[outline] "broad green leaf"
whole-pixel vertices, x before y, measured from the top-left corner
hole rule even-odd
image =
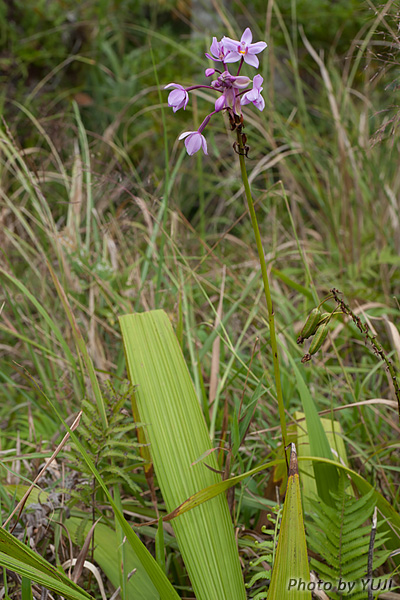
[[[129,376],[133,384],[137,386],[135,396],[141,423],[145,423],[146,435],[150,443],[150,450],[158,482],[169,513],[198,491],[221,482],[221,476],[207,468],[200,457],[207,456],[206,461],[213,469],[218,469],[201,409],[178,342],[165,311],[158,310],[145,313],[124,316],[120,318]],[[196,595],[197,600],[243,600],[246,596],[233,528],[225,495],[219,495],[195,510],[183,514],[173,521],[175,534]]]
[[[26,502],[26,506],[32,503],[43,503],[47,501],[48,496],[47,492],[36,487],[31,490]],[[12,495],[15,495],[16,500],[20,501],[27,491],[29,486],[25,485],[17,484],[19,485],[12,484],[8,484],[3,487]]]
[[[267,600],[311,600],[311,591],[302,590],[302,582],[306,588],[310,580],[310,576],[302,509],[299,476],[295,445],[291,444],[292,448],[291,452],[287,487],[277,548]]]

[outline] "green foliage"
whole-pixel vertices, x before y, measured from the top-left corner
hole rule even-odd
[[[370,15],[367,4],[359,0],[312,0],[275,0],[276,4],[288,29],[293,31],[294,35],[297,35],[297,28],[302,27],[312,43],[319,47],[330,49],[334,46],[339,53],[346,52],[351,43]],[[284,39],[279,27],[275,27],[273,31],[274,44],[284,45]],[[265,6],[264,0],[253,0],[252,4],[257,12],[261,11]]]
[[[245,587],[250,589],[250,598],[253,600],[262,600],[267,597],[268,587],[268,582],[270,581],[274,561],[282,514],[283,507],[274,507],[273,512],[268,514],[268,518],[274,528],[268,529],[262,526],[262,534],[269,537],[263,541],[256,540],[251,545],[252,550],[257,556],[257,558],[252,558],[249,562],[248,580]],[[262,563],[270,565],[270,570],[266,569]]]
[[[105,403],[108,425],[104,430],[97,406],[85,398],[82,402],[83,413],[79,429],[82,443],[86,449],[88,456],[100,474],[104,482],[109,488],[116,484],[121,484],[130,496],[139,497],[141,490],[136,476],[131,473],[136,468],[142,465],[142,460],[136,450],[139,444],[134,441],[135,424],[124,407],[129,399],[133,388],[126,382],[122,387],[121,391],[116,393],[110,383],[106,383],[106,392],[103,396]],[[96,505],[97,494],[99,487],[91,472],[82,462],[78,453],[73,449],[68,452],[71,468],[79,472],[79,481],[78,486],[70,491],[72,498],[76,501],[82,502],[85,506],[92,505],[94,509]]]
[[[147,600],[159,600],[160,596],[151,581],[131,546],[124,541],[122,544],[115,530],[115,526],[110,527],[99,521],[96,525],[93,536],[94,542],[93,558],[100,567],[111,583],[116,588],[120,585],[121,565],[121,552],[110,552],[110,548],[116,549],[122,545],[123,567],[127,574],[134,572],[134,577],[130,578],[127,584],[127,588],[128,598],[137,598],[143,597]],[[65,527],[75,544],[81,549],[92,524],[88,514],[83,513],[81,517],[72,517],[67,519],[64,524]]]
[[[191,37],[190,16],[178,0],[46,1],[0,0],[0,77],[6,122],[1,127],[0,156],[1,336],[0,396],[1,494],[3,513],[11,506],[5,483],[32,480],[42,459],[49,456],[61,432],[40,391],[53,400],[64,418],[84,405],[84,416],[78,431],[90,459],[125,510],[154,520],[158,517],[149,497],[136,446],[132,418],[124,410],[124,391],[104,393],[108,428],[104,428],[73,343],[71,328],[45,265],[51,264],[70,303],[97,373],[111,372],[121,379],[126,371],[116,314],[163,307],[180,333],[179,340],[198,391],[214,447],[219,446],[218,467],[237,474],[274,459],[279,443],[267,313],[259,291],[259,275],[240,189],[237,160],[224,120],[214,117],[209,135],[209,157],[188,158],[176,139],[182,130],[198,126],[210,105],[195,94],[186,111],[168,112],[164,132],[154,68],[161,86],[172,81],[188,85],[205,80],[202,60],[213,35],[225,35],[229,26],[238,34],[249,24],[256,39],[264,39],[266,27],[268,47],[261,60],[266,106],[264,113],[245,109],[246,132],[251,149],[247,163],[269,271],[282,361],[282,384],[286,410],[293,416],[308,389],[318,412],[335,410],[349,455],[349,465],[363,461],[365,479],[388,499],[385,516],[392,525],[399,514],[396,408],[385,371],[352,322],[342,318],[332,325],[328,343],[301,372],[301,387],[295,371],[302,354],[294,342],[310,310],[334,285],[343,291],[352,308],[362,311],[394,364],[398,366],[399,253],[400,249],[397,105],[398,48],[396,15],[380,21],[386,32],[368,30],[374,13],[363,1],[286,0],[225,3],[215,0],[224,17],[206,36]],[[91,520],[98,505],[113,505],[86,462],[73,450],[56,458],[67,474],[72,464],[79,484],[73,489],[69,509],[80,503],[83,523]],[[259,474],[237,492],[232,511],[241,549],[261,508],[276,498]],[[165,567],[174,588],[189,596],[192,592],[175,539],[165,547]],[[252,594],[264,594],[266,572],[256,560],[247,572]],[[320,532],[313,535],[322,568],[333,567],[332,548]],[[323,48],[323,69],[307,52],[299,33],[300,25],[317,53]],[[154,548],[155,530],[150,525],[139,530],[149,548]],[[336,516],[352,502],[339,495],[333,506]],[[324,494],[334,480],[328,477],[317,492],[329,504]],[[212,374],[217,385],[214,401],[208,396]],[[164,133],[167,139],[169,172],[165,173]],[[118,581],[121,562],[118,555],[112,579]],[[51,543],[39,547],[52,561]],[[132,523],[125,523],[121,538],[132,533]],[[81,104],[73,117],[70,99]],[[369,529],[358,527],[366,543]],[[370,39],[371,43],[362,49],[357,41]],[[268,543],[260,555],[269,560]],[[160,91],[165,110],[168,92]],[[266,6],[272,9],[270,26],[266,14]],[[311,435],[320,435],[311,421]],[[215,315],[221,295],[221,315]],[[160,512],[166,507],[157,495]],[[57,490],[64,484],[51,480]]]
[[[340,41],[338,51],[346,51],[356,35],[364,25],[369,14],[366,5],[358,0],[337,0],[333,2],[329,0],[280,0],[278,3],[284,15],[294,17],[298,26],[303,27],[306,34],[313,43],[331,48],[334,43]],[[295,12],[291,9],[295,5]],[[317,13],[319,18],[315,18]]]
[[[0,566],[11,569],[26,579],[23,588],[30,591],[30,579],[44,586],[49,590],[53,590],[62,595],[69,600],[92,600],[91,596],[73,582],[64,572],[59,570],[34,551],[28,546],[17,539],[4,528],[0,528],[0,543],[1,547],[0,556]],[[24,598],[31,597],[29,592]]]
[[[346,478],[341,475],[338,493],[332,495],[334,506],[329,506],[321,500],[310,500],[314,510],[312,514],[312,522],[307,524],[307,534],[309,547],[320,556],[322,560],[311,558],[311,565],[322,580],[335,583],[341,581],[359,582],[362,577],[367,577],[368,551],[372,526],[365,524],[371,517],[374,510],[374,489],[358,499],[346,492]],[[386,532],[377,532],[374,545],[373,569],[377,568],[387,560],[389,552],[381,548],[387,539]],[[354,600],[361,600],[367,597],[367,591],[356,590],[345,597]],[[338,592],[330,591],[330,596],[335,600],[342,598],[343,594]]]

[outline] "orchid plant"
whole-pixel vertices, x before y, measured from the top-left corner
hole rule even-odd
[[[208,85],[196,85],[185,87],[176,83],[170,83],[165,88],[174,88],[168,96],[168,104],[175,112],[182,108],[185,110],[189,101],[189,92],[195,89],[203,88],[210,89],[218,93],[213,111],[206,116],[197,131],[184,132],[179,136],[180,140],[184,139],[187,152],[191,156],[201,149],[207,154],[207,144],[203,132],[213,115],[224,111],[228,114],[232,131],[236,130],[237,140],[233,146],[239,157],[241,175],[253,229],[260,264],[269,319],[270,340],[275,382],[283,444],[287,446],[287,436],[284,405],[280,374],[279,355],[275,327],[274,310],[271,295],[267,268],[258,224],[246,168],[245,160],[248,152],[247,139],[243,131],[244,123],[241,107],[251,103],[261,112],[265,106],[265,101],[261,94],[262,90],[263,78],[259,73],[252,80],[240,73],[244,62],[252,67],[258,68],[259,62],[257,55],[268,46],[263,40],[252,44],[253,37],[250,28],[246,28],[239,41],[225,36],[219,42],[214,36],[210,49],[210,53],[206,53],[206,57],[216,63],[222,63],[222,69],[208,67],[205,71],[206,77],[218,76]],[[228,65],[239,62],[236,75],[232,75],[228,69]]]
[[[183,107],[184,111],[189,101],[189,92],[195,89],[204,88],[216,91],[219,95],[215,103],[215,110],[207,115],[197,131],[183,132],[178,139],[185,139],[185,144],[188,154],[192,155],[202,148],[207,155],[207,141],[202,133],[213,115],[224,110],[228,112],[232,124],[240,122],[242,114],[241,107],[252,102],[261,111],[265,108],[265,102],[261,94],[262,90],[263,77],[259,74],[255,76],[252,82],[253,86],[250,90],[251,78],[240,74],[244,62],[256,68],[260,65],[257,55],[268,46],[264,41],[252,43],[252,31],[247,27],[240,40],[240,42],[224,36],[220,42],[214,36],[209,52],[204,56],[217,63],[222,63],[222,70],[215,68],[208,68],[204,71],[207,78],[219,74],[209,85],[194,85],[186,88],[179,84],[173,83],[168,84],[164,89],[175,88],[169,93],[168,104],[175,112]],[[230,73],[227,65],[240,62],[235,76]]]

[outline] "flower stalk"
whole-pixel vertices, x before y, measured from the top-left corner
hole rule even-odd
[[[216,76],[210,85],[194,85],[187,87],[174,83],[169,84],[164,88],[174,88],[168,96],[168,104],[175,112],[181,108],[186,109],[189,99],[188,92],[198,88],[213,89],[219,96],[215,102],[214,111],[207,115],[197,131],[183,132],[179,137],[180,141],[184,139],[187,152],[191,156],[201,149],[207,155],[207,143],[203,133],[212,116],[223,111],[228,115],[232,131],[236,130],[237,140],[233,146],[239,157],[242,178],[260,263],[268,314],[274,374],[283,444],[286,448],[287,438],[284,403],[281,384],[278,349],[275,326],[274,309],[270,291],[268,275],[259,229],[246,170],[245,159],[249,149],[246,143],[246,136],[243,132],[243,121],[242,106],[252,104],[261,112],[265,107],[265,101],[261,93],[263,89],[263,77],[258,73],[252,80],[248,77],[240,74],[243,64],[258,68],[259,60],[256,55],[261,53],[268,45],[262,41],[253,43],[252,31],[247,27],[238,41],[224,36],[220,42],[214,36],[210,49],[210,53],[206,53],[206,57],[216,63],[220,62],[223,70],[209,67],[205,71],[206,78]],[[231,74],[227,66],[233,63],[239,63],[235,76]]]
[[[265,297],[267,306],[270,335],[271,348],[272,352],[275,384],[278,403],[278,407],[283,443],[285,448],[287,444],[287,434],[283,396],[280,373],[279,354],[276,333],[274,313],[274,308],[270,291],[269,278],[259,228],[246,169],[245,158],[247,151],[242,130],[242,126],[240,122],[236,125],[237,139],[237,151],[239,158],[242,179],[249,212],[258,253],[262,276]]]

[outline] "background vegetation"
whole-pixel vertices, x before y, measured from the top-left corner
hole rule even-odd
[[[367,1],[278,0],[229,3],[213,0],[205,9],[180,0],[148,1],[0,0],[0,62],[2,123],[0,127],[1,352],[0,375],[0,493],[3,522],[12,511],[26,483],[31,481],[65,433],[58,414],[70,425],[79,409],[85,410],[79,433],[88,455],[128,517],[137,522],[155,518],[154,499],[161,515],[166,511],[158,489],[152,497],[142,466],[146,458],[136,440],[118,315],[158,308],[166,310],[180,339],[214,446],[220,446],[219,467],[234,476],[275,457],[281,442],[270,355],[268,323],[257,259],[228,124],[222,117],[208,127],[209,156],[188,157],[177,135],[200,124],[213,99],[199,90],[185,112],[170,112],[163,86],[173,81],[185,85],[204,82],[205,55],[213,37],[238,37],[250,25],[255,39],[268,41],[259,70],[264,78],[265,111],[244,110],[250,152],[247,164],[271,278],[281,356],[282,382],[288,422],[297,427],[304,407],[291,361],[299,365],[305,350],[295,343],[309,311],[337,287],[350,307],[369,325],[397,370],[400,362],[399,306],[400,276],[398,89],[398,3],[389,1],[383,6]],[[399,511],[399,416],[391,377],[351,318],[337,315],[321,350],[301,372],[319,412],[327,418],[327,431],[338,424],[349,466],[364,477]],[[121,578],[118,563],[101,559],[98,551],[117,544],[107,499],[73,445],[66,445],[39,484],[45,494],[25,508],[14,533],[56,565],[71,557],[65,534],[67,518],[76,558],[91,525],[99,516],[96,562],[109,597]],[[242,483],[229,500],[250,598],[263,591],[271,560],[257,545],[276,539],[275,517],[280,471],[272,470]],[[104,433],[86,370],[72,336],[72,313],[101,385],[110,428]],[[172,531],[165,531],[167,575],[182,597],[194,598]],[[246,438],[237,440],[238,418],[247,406],[252,416]],[[97,596],[99,583],[85,572],[78,583]],[[142,528],[141,538],[153,553],[156,527]],[[6,596],[19,598],[20,580],[9,574]],[[203,11],[213,13],[214,29],[204,34]],[[376,573],[389,575],[396,566],[389,558]],[[55,274],[71,309],[66,309],[51,273]],[[272,537],[262,533],[261,525],[272,525]],[[314,540],[315,559],[322,560]]]

